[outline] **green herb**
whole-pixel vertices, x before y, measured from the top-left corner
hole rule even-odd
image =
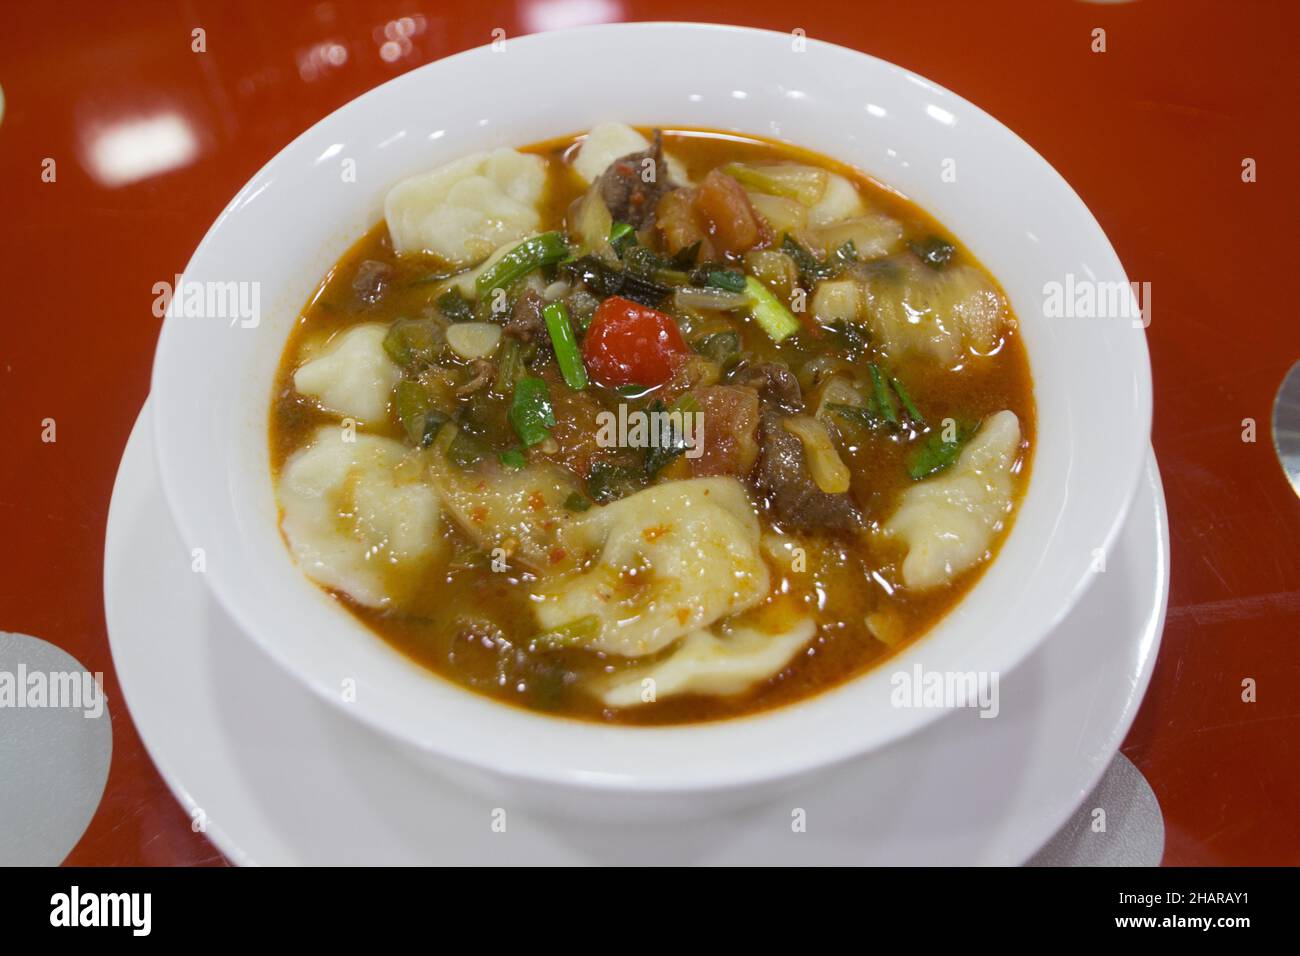
[[[780,342],[799,330],[799,323],[785,305],[779,301],[771,291],[753,276],[747,276],[745,282],[745,290],[753,303],[751,313],[758,325],[776,342]]]
[[[616,251],[631,237],[635,237],[635,230],[633,226],[625,222],[615,222],[611,228],[608,239],[610,245],[614,247]]]
[[[958,425],[954,440],[946,441],[942,430],[931,433],[925,441],[909,459],[908,472],[912,480],[922,480],[945,469],[956,461],[962,449],[978,428]]]
[[[926,423],[924,418],[916,407],[906,389],[897,377],[890,377],[890,383],[897,394],[910,420],[916,425],[924,427]]]
[[[876,404],[880,409],[889,425],[894,426],[899,424],[898,415],[883,377],[875,363],[869,363],[868,368],[873,384],[873,391]]]
[[[453,287],[438,297],[435,301],[437,308],[445,315],[454,322],[472,321],[474,317],[472,306],[464,297],[458,288]]]
[[[801,283],[810,288],[819,281],[832,278],[840,273],[844,268],[858,261],[856,248],[851,240],[844,243],[825,260],[819,260],[807,249],[787,233],[782,236],[782,249],[794,262],[798,271]]]
[[[383,340],[383,350],[393,362],[404,369],[411,369],[433,364],[441,341],[441,331],[437,323],[431,320],[399,318],[390,327]]]
[[[566,306],[561,302],[552,302],[545,306],[542,312],[562,376],[569,387],[579,391],[587,387],[588,381],[581,355],[578,348]]]
[[[697,261],[699,253],[702,247],[702,240],[698,240],[689,246],[684,247],[672,256],[672,263],[677,269],[687,270],[691,269]]]
[[[837,320],[830,325],[826,327],[840,340],[845,350],[853,357],[865,352],[869,344],[869,337],[865,328],[857,324],[843,320]]]
[[[564,500],[564,507],[568,510],[576,512],[586,512],[591,506],[592,502],[590,501],[579,492],[574,491]]]
[[[503,335],[501,347],[498,353],[497,373],[494,385],[496,392],[502,395],[510,394],[513,388],[514,380],[520,364],[520,345],[519,340],[510,335]]]
[[[651,414],[650,421],[655,421],[654,412],[665,412],[670,415],[680,413],[681,428],[676,427],[668,418],[667,434],[660,435],[666,442],[648,447],[645,454],[645,469],[647,477],[652,479],[660,471],[688,449],[689,445],[687,421],[687,416],[699,413],[699,405],[694,396],[688,393],[679,397],[671,407],[666,407],[662,400],[653,401],[648,410]]]
[[[869,429],[874,429],[882,423],[872,407],[832,403],[828,403],[825,407],[836,414],[856,425]]]
[[[782,236],[781,248],[791,259],[795,265],[802,283],[809,288],[818,281],[829,277],[834,274],[835,269],[821,262],[787,233]]]
[[[516,383],[509,415],[509,419],[524,446],[530,447],[546,440],[549,436],[549,428],[554,427],[556,423],[547,385],[543,379],[535,377],[523,377]]]
[[[526,465],[526,459],[522,451],[518,449],[510,449],[499,453],[498,460],[503,466],[513,470],[518,470],[523,469]]]
[[[741,272],[723,269],[705,271],[698,284],[737,293],[746,291],[746,276]]]
[[[929,266],[936,269],[944,267],[952,258],[955,252],[955,246],[946,240],[933,234],[920,242],[912,241],[910,245],[914,253]]]
[[[721,364],[740,351],[740,338],[736,332],[719,332],[703,336],[694,342],[694,348],[697,353]]]
[[[640,489],[645,483],[644,472],[624,466],[611,464],[603,461],[597,461],[592,464],[587,480],[587,488],[590,498],[597,503],[607,503],[624,497]]]
[[[836,250],[832,257],[835,264],[842,268],[858,262],[859,260],[855,244],[852,240],[848,240]]]
[[[525,240],[513,248],[476,278],[475,283],[477,297],[480,303],[489,300],[497,289],[505,289],[534,270],[547,263],[557,263],[569,253],[562,232],[552,231]]]

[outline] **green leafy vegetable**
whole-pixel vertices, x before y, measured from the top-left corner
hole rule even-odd
[[[435,301],[437,308],[445,315],[454,322],[472,321],[474,317],[472,306],[463,296],[458,288],[453,287],[438,297]]]
[[[799,323],[785,305],[778,300],[768,288],[752,276],[746,276],[745,289],[753,303],[751,314],[756,322],[774,341],[780,342],[799,330]]]
[[[518,449],[510,449],[500,453],[497,458],[503,466],[515,470],[520,470],[526,466],[526,459],[522,451]]]
[[[668,439],[666,444],[652,445],[646,449],[645,462],[645,470],[648,478],[652,478],[675,459],[689,448],[689,429],[686,424],[686,417],[700,411],[698,403],[694,396],[688,393],[679,397],[671,407],[666,407],[662,400],[653,401],[648,410],[652,416],[657,412],[680,413],[682,425],[680,429],[669,420],[667,434],[659,437]]]
[[[908,464],[908,473],[913,480],[920,480],[944,470],[955,462],[964,446],[974,434],[978,428],[959,425],[953,441],[945,441],[943,430],[932,432],[911,457]]]
[[[516,383],[509,413],[509,419],[524,446],[530,447],[546,440],[549,436],[549,429],[556,424],[547,384],[543,379],[535,377],[523,377]]]
[[[588,381],[581,355],[578,348],[566,306],[561,302],[551,302],[543,308],[542,313],[562,376],[569,387],[579,391],[587,387]]]
[[[609,242],[617,251],[631,237],[635,237],[635,230],[633,226],[625,222],[615,222],[612,227],[609,234]]]
[[[868,368],[872,381],[875,401],[889,425],[894,426],[899,425],[899,419],[891,397],[881,372],[875,363],[869,363]]]
[[[921,241],[910,243],[913,252],[924,262],[931,267],[938,269],[947,265],[955,253],[955,245],[938,236],[932,235]]]
[[[699,285],[740,293],[746,291],[746,277],[742,272],[726,269],[707,269],[697,270],[696,275],[692,277],[692,281]]]
[[[807,288],[814,286],[817,282],[837,276],[847,266],[858,261],[856,248],[851,240],[847,241],[823,261],[819,259],[787,233],[782,235],[782,249],[794,262],[802,284]]]
[[[899,379],[891,376],[890,383],[897,394],[908,416],[913,423],[924,428],[926,423],[924,418],[916,407],[907,391]]]
[[[497,357],[497,373],[494,385],[496,392],[502,395],[511,394],[515,377],[521,363],[521,349],[519,340],[509,335],[504,335]]]
[[[869,344],[869,337],[865,328],[857,323],[850,322],[840,319],[826,327],[840,342],[850,357],[855,357],[865,352]]]
[[[557,263],[569,253],[562,232],[552,231],[525,240],[514,247],[475,280],[476,295],[480,303],[488,301],[496,289],[506,289],[535,269],[549,263]]]
[[[870,405],[859,406],[843,404],[829,403],[824,407],[850,422],[866,429],[875,429],[883,423],[874,410]]]
[[[643,471],[602,461],[597,461],[592,464],[587,480],[588,495],[596,502],[604,504],[628,496],[645,485],[645,476]]]

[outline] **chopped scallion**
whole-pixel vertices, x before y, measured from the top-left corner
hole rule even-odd
[[[579,391],[587,387],[588,381],[583,360],[578,348],[567,309],[563,302],[547,303],[542,312],[562,376],[569,387]]]
[[[771,291],[757,279],[748,275],[745,280],[745,290],[753,303],[751,314],[760,327],[776,342],[780,342],[799,330],[799,323],[785,305],[779,301]]]

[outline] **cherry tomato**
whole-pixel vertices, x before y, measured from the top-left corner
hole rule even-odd
[[[583,342],[583,357],[588,373],[595,382],[608,388],[628,385],[659,386],[669,379],[681,358],[689,354],[689,350],[672,318],[664,313],[619,296],[611,296],[603,301],[594,315]]]

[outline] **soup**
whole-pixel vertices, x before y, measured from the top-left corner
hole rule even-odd
[[[438,675],[497,700],[553,715],[619,724],[672,724],[735,717],[809,697],[878,665],[951,611],[997,553],[1027,483],[1036,419],[1029,366],[1002,290],[957,239],[915,205],[844,164],[778,143],[701,130],[640,130],[609,122],[577,137],[471,155],[393,186],[381,221],[331,269],[294,324],[270,403],[270,444],[284,540],[303,570],[379,637]]]

